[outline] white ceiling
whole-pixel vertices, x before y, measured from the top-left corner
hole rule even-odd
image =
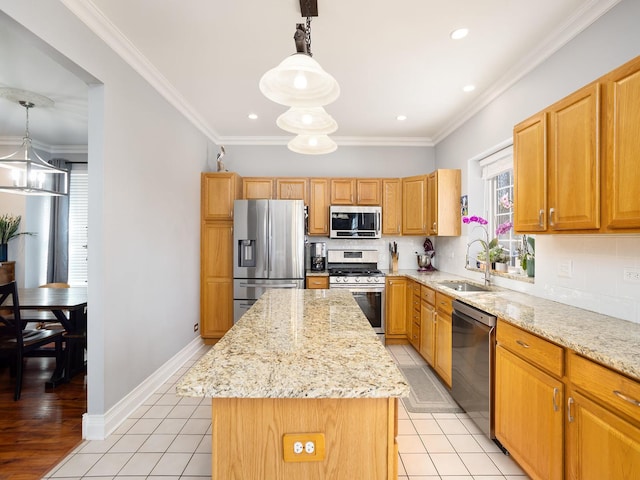
[[[338,121],[339,129],[332,137],[340,144],[430,145],[436,143],[485,104],[603,14],[620,0],[395,0],[318,0],[319,16],[312,20],[312,52],[316,60],[336,78],[341,88],[341,98],[324,108]],[[145,74],[149,80],[171,94],[174,104],[198,120],[199,127],[219,144],[285,143],[292,137],[276,127],[275,118],[287,109],[264,98],[257,87],[260,76],[296,50],[293,39],[296,23],[302,22],[298,0],[91,0],[95,9],[86,9],[91,2],[83,0],[61,0],[84,21],[101,23],[104,27],[103,39],[117,49],[134,48],[132,66]],[[86,143],[86,84],[53,61],[21,32],[6,27],[10,19],[0,14],[0,85],[28,89],[56,100],[56,106],[48,112],[32,111],[31,128],[34,138],[53,145]],[[0,98],[0,136],[24,134],[24,110]],[[450,32],[462,26],[471,30],[465,40],[450,40]],[[476,91],[464,93],[461,87],[473,83]],[[260,117],[252,122],[246,115],[254,112]],[[395,119],[400,113],[408,117],[403,123]],[[145,59],[152,63],[151,69],[143,68]]]

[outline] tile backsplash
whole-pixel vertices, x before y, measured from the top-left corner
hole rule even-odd
[[[536,272],[534,285],[494,276],[495,284],[562,303],[630,321],[640,324],[640,282],[625,278],[625,270],[629,276],[640,275],[640,235],[536,235]],[[475,280],[480,281],[482,275],[464,270],[467,237],[436,239],[436,249],[440,257],[439,269]]]

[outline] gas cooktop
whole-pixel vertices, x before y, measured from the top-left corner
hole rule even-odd
[[[330,276],[382,276],[384,275],[380,270],[376,269],[344,268],[338,267],[330,267],[328,270]]]

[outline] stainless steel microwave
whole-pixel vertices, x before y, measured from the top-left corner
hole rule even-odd
[[[332,205],[330,208],[330,238],[381,238],[381,207],[377,206],[342,206]]]

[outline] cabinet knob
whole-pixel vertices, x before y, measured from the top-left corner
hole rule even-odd
[[[543,222],[544,218],[544,211],[545,210],[541,209],[539,211],[539,225],[542,229],[544,226]]]
[[[550,208],[549,211],[549,224],[550,226],[554,226],[553,215],[555,213],[555,209],[554,208]]]
[[[569,397],[567,403],[567,410],[568,422],[571,423],[574,421],[574,418],[571,413],[572,406],[574,402],[574,399],[571,397]]]

